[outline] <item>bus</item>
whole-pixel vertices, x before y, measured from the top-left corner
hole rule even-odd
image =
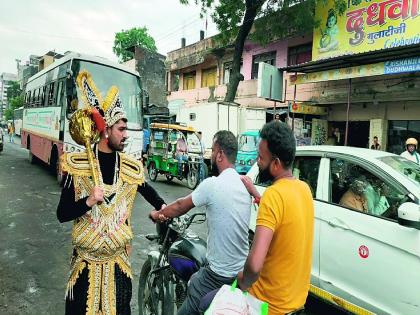
[[[23,106],[16,109],[14,109],[13,118],[13,123],[15,130],[15,135],[21,136],[22,121],[23,115],[23,111],[24,107]]]
[[[80,109],[84,107],[81,93],[75,81],[80,71],[87,70],[91,74],[96,86],[104,99],[110,87],[114,85],[118,87],[121,101],[128,118],[127,129],[129,138],[126,142],[125,152],[132,155],[137,159],[141,159],[143,142],[142,121],[142,89],[139,73],[121,65],[102,58],[75,53],[70,53],[59,59],[29,79],[25,91],[25,102],[23,114],[23,125],[21,131],[21,146],[29,150],[29,159],[32,164],[38,159],[49,165],[51,173],[57,176],[57,180],[61,182],[62,176],[59,166],[59,157],[65,152],[84,152],[84,148],[74,142],[69,133],[69,119],[72,113],[72,105],[76,101]]]

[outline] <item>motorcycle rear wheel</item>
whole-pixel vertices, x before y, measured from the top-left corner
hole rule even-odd
[[[169,283],[164,282],[162,271],[154,275],[150,274],[152,266],[150,259],[148,259],[144,264],[140,273],[138,293],[138,299],[139,315],[174,315],[174,305]],[[157,305],[151,305],[154,301]],[[148,286],[150,282],[151,287]],[[153,279],[149,278],[153,277]]]

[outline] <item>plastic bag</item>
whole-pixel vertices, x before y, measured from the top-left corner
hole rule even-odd
[[[268,303],[259,300],[246,292],[242,292],[241,290],[237,288],[237,280],[230,286],[224,284],[215,296],[210,306],[204,314],[205,315],[268,315]]]

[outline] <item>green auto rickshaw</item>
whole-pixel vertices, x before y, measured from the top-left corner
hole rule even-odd
[[[147,164],[148,174],[151,181],[156,181],[158,174],[166,175],[167,181],[172,181],[173,178],[177,178],[180,180],[187,179],[187,185],[190,189],[194,189],[198,184],[200,180],[200,169],[203,163],[203,154],[200,141],[194,128],[176,124],[156,123],[150,124],[150,137],[149,154],[147,160]]]

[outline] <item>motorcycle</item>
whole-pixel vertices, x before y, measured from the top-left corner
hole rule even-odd
[[[148,253],[148,257],[142,268],[140,275],[138,295],[139,311],[139,315],[170,315],[175,314],[176,310],[180,308],[186,297],[187,291],[187,285],[191,276],[206,264],[206,242],[193,233],[188,229],[191,224],[200,224],[206,221],[206,215],[203,213],[196,213],[191,216],[187,215],[169,220],[164,223],[156,223],[157,234],[146,235],[147,240],[158,243],[158,250],[153,250]]]

